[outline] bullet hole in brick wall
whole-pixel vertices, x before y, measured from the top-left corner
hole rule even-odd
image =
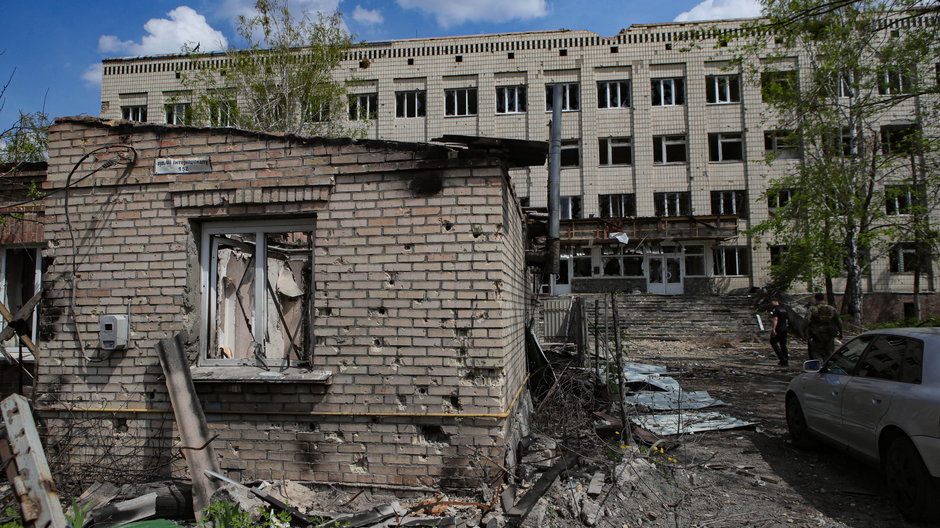
[[[387,279],[386,281],[388,286],[394,286],[396,282],[397,274],[393,273],[386,273]]]
[[[465,357],[468,355],[468,351],[466,347],[460,347],[458,350],[458,354],[463,357]]]
[[[441,426],[433,425],[421,425],[419,428],[419,434],[429,443],[450,443],[450,436],[444,432]]]
[[[315,344],[318,345],[325,345],[325,338],[321,336],[317,336],[315,339]]]
[[[475,224],[471,226],[471,231],[474,239],[475,238],[479,238],[483,233],[483,227],[477,224]]]
[[[324,307],[319,309],[319,314],[323,316],[332,316],[333,312],[332,313],[332,308],[328,307]]]
[[[127,420],[123,418],[116,418],[112,420],[112,424],[114,429],[118,432],[128,432],[128,427]]]
[[[419,395],[423,396],[427,395],[428,391],[428,387],[424,386],[417,386],[416,391]]]
[[[311,432],[319,432],[320,428],[319,429],[319,424],[315,422],[308,422],[306,425],[307,429]]]
[[[146,393],[149,400],[154,400],[156,396],[156,390],[152,390]]]
[[[458,328],[454,331],[458,337],[466,337],[469,335],[470,329],[468,328]]]
[[[443,185],[443,177],[440,171],[435,171],[431,172],[423,172],[415,175],[412,179],[409,185],[412,192],[417,195],[429,196],[441,192]]]
[[[374,338],[373,341],[373,345],[377,347],[379,347],[383,345],[383,343],[382,339],[378,338]]]
[[[451,231],[453,228],[453,223],[446,220],[442,222],[443,227],[445,231]]]
[[[384,315],[383,316],[387,314],[387,309],[383,307],[381,307],[377,309],[377,313],[380,315]]]
[[[407,399],[405,395],[401,394],[400,394],[396,396],[398,397],[397,398],[399,405],[404,406],[407,404]]]
[[[237,455],[240,451],[240,447],[237,445],[233,445],[235,444],[231,445],[231,450],[232,448],[233,453]]]
[[[404,244],[403,249],[406,251],[412,251],[413,249],[413,248],[412,244]]]
[[[449,398],[450,403],[455,409],[460,410],[462,409],[462,405],[459,400],[459,397],[456,395],[450,395]]]

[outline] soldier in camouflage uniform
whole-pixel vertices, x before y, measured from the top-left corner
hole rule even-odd
[[[825,303],[825,296],[821,293],[816,293],[814,297],[815,305],[810,308],[807,315],[809,343],[808,352],[810,359],[818,359],[825,360],[834,352],[834,340],[837,336],[841,339],[844,335],[838,311],[833,307]]]

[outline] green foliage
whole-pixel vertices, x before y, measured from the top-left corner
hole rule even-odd
[[[86,516],[92,504],[83,504],[72,497],[71,501],[72,515],[66,515],[66,518],[71,528],[80,528],[84,525]]]
[[[196,528],[283,528],[291,526],[291,516],[286,512],[280,512],[266,511],[262,513],[262,518],[256,522],[252,520],[250,515],[233,504],[223,501],[214,501],[204,512],[204,516]]]
[[[43,112],[36,112],[30,113],[20,112],[19,118],[14,124],[4,131],[0,132],[0,163],[16,163],[45,161],[48,143],[48,130],[51,123],[49,116]]]
[[[940,317],[935,316],[925,319],[907,318],[899,320],[883,323],[874,324],[867,327],[868,330],[873,330],[895,328],[924,327],[940,327]]]
[[[346,92],[344,84],[332,78],[345,52],[352,45],[352,37],[344,28],[340,14],[325,15],[320,12],[314,21],[306,12],[297,18],[288,9],[286,0],[258,0],[255,5],[258,14],[250,17],[240,16],[238,31],[248,44],[245,50],[229,50],[221,61],[194,54],[190,56],[195,68],[183,76],[183,84],[192,91],[192,104],[186,119],[212,126],[234,126],[247,129],[282,132],[301,135],[342,136],[361,136],[361,130],[345,125]]]
[[[10,506],[5,508],[3,512],[3,516],[12,519],[0,525],[0,528],[23,528],[22,520],[21,520],[18,509],[14,506]]]
[[[776,287],[785,287],[797,279],[810,284],[822,277],[846,276],[846,310],[860,322],[862,279],[871,263],[899,241],[923,241],[934,235],[924,221],[940,187],[937,154],[940,147],[936,138],[921,131],[938,118],[934,61],[940,27],[930,23],[912,25],[896,32],[894,20],[920,16],[920,11],[897,11],[915,8],[915,0],[862,0],[834,3],[827,0],[763,0],[766,20],[758,23],[736,64],[743,66],[751,82],[760,85],[763,101],[769,105],[765,128],[785,131],[800,147],[801,161],[787,164],[788,174],[771,182],[768,195],[787,190],[790,201],[749,232],[788,248],[782,263],[771,270]],[[891,196],[885,185],[900,185],[913,191],[909,210],[903,215],[891,212]],[[900,116],[910,117],[902,127],[884,127]]]

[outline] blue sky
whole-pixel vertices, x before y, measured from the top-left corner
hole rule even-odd
[[[100,103],[100,60],[109,57],[178,52],[184,42],[199,42],[202,50],[242,45],[235,32],[237,14],[250,12],[254,0],[86,0],[82,2],[65,0],[12,0],[4,7],[0,24],[0,84],[9,82],[0,111],[0,126],[7,127],[21,111],[44,110],[52,116],[98,115]],[[360,40],[375,40],[567,28],[590,30],[609,37],[632,24],[755,16],[759,11],[757,0],[598,0],[587,1],[563,0],[289,0],[293,11],[342,11],[350,31]]]

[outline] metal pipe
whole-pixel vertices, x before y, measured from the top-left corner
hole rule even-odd
[[[560,175],[562,96],[562,85],[555,84],[553,88],[552,98],[553,102],[550,135],[549,171],[548,188],[549,230],[547,242],[548,260],[545,269],[545,273],[558,274],[560,270]]]

